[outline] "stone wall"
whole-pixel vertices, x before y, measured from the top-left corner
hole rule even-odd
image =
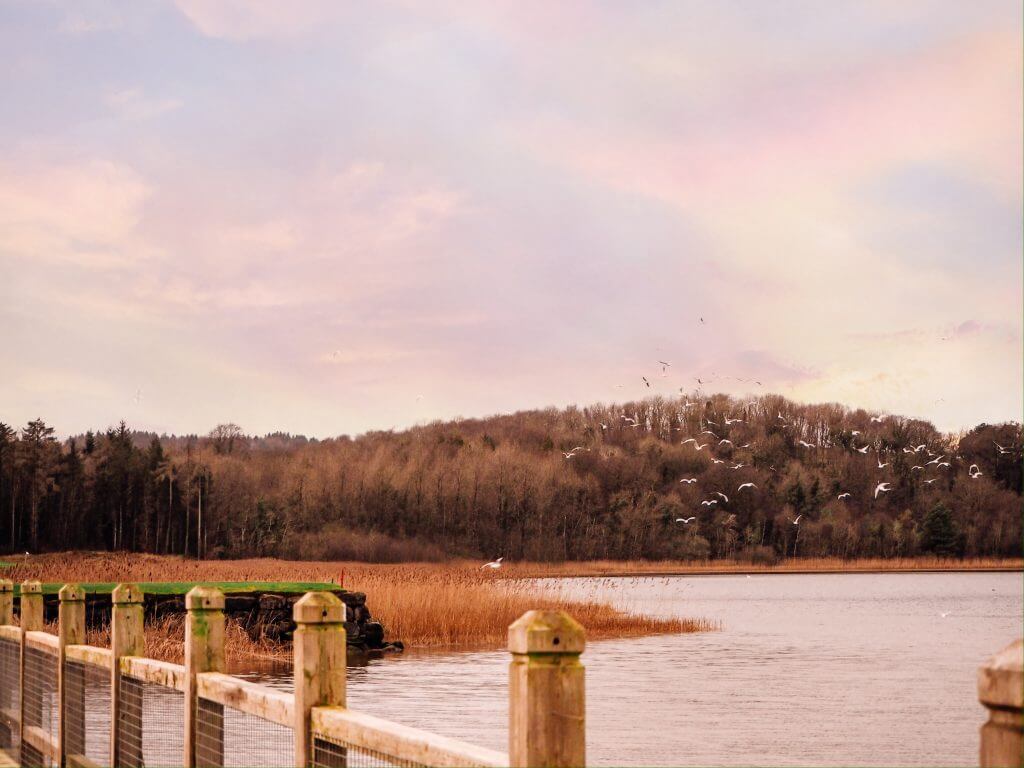
[[[275,642],[289,641],[295,628],[292,618],[292,605],[302,597],[301,593],[267,592],[225,593],[225,614],[241,623],[254,640],[263,638]],[[365,593],[340,590],[332,590],[346,605],[346,630],[348,643],[351,648],[369,651],[400,651],[404,647],[400,641],[384,643],[384,627],[373,619],[367,606]],[[145,594],[145,613],[147,622],[170,615],[183,615],[185,611],[184,595]],[[86,596],[86,625],[93,627],[109,624],[111,607],[110,594],[90,594]],[[59,603],[57,594],[44,595],[44,612],[46,621],[57,621]],[[19,601],[15,600],[16,613]]]

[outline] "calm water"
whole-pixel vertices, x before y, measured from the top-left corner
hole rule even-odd
[[[977,730],[985,717],[974,692],[976,667],[1022,631],[1022,578],[1020,574],[962,574],[889,574],[724,576],[559,580],[560,587],[580,596],[609,597],[622,607],[666,615],[701,616],[722,621],[722,632],[591,642],[583,657],[587,670],[588,758],[598,765],[977,765]],[[501,651],[393,656],[349,671],[349,707],[501,750],[506,749],[507,654]],[[286,688],[287,676],[273,682]]]

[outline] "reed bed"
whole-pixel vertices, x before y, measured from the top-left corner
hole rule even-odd
[[[289,561],[266,559],[230,561],[197,561],[168,556],[97,553],[61,553],[20,558],[7,567],[3,575],[13,580],[38,579],[45,582],[244,581],[322,581],[343,584],[344,588],[367,592],[369,609],[384,626],[388,639],[400,639],[411,647],[499,647],[505,643],[508,625],[529,609],[565,609],[584,626],[590,639],[718,630],[716,621],[699,618],[658,618],[625,611],[600,601],[575,599],[550,586],[524,579],[510,579],[503,571],[484,570],[476,563],[386,565]],[[184,619],[172,615],[146,626],[147,655],[168,660],[180,660]],[[228,657],[283,659],[291,652],[287,645],[253,642],[242,627],[229,621],[227,644]],[[89,644],[105,645],[109,639],[101,632],[90,632]]]

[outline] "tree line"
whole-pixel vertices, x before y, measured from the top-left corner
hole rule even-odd
[[[204,436],[159,436],[119,426],[59,441],[41,418],[17,429],[0,422],[0,544],[13,552],[73,549],[125,550],[207,557],[281,556],[316,559],[411,560],[462,556],[550,561],[569,559],[745,559],[768,562],[790,556],[908,557],[926,553],[953,556],[1021,556],[1022,431],[1019,423],[983,424],[965,433],[943,434],[926,421],[873,414],[833,404],[800,405],[772,395],[745,402],[722,395],[695,399],[653,399],[623,404],[526,411],[508,415],[434,423],[405,430],[319,440],[277,433],[255,438],[233,424],[221,424]]]

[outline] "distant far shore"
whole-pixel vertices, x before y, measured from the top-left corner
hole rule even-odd
[[[759,564],[727,560],[699,562],[657,561],[586,561],[551,564],[543,563],[510,563],[504,572],[507,576],[525,578],[556,577],[560,578],[591,577],[738,575],[769,574],[878,573],[981,572],[1024,572],[1024,558],[972,558],[968,559],[921,557],[884,559],[878,558],[846,560],[838,558],[794,558],[772,564]]]

